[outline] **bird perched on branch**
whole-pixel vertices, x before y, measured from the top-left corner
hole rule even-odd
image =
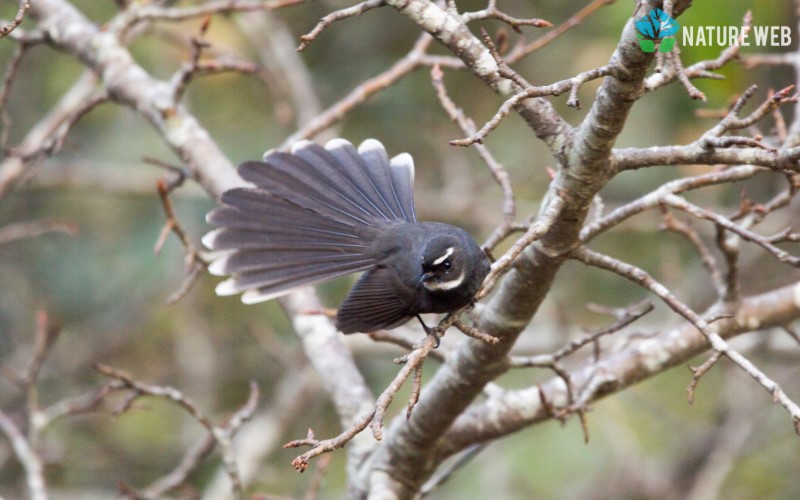
[[[467,232],[450,224],[416,221],[413,199],[414,166],[412,157],[407,152],[389,159],[382,144],[373,138],[365,141],[357,148],[343,139],[334,139],[323,147],[308,141],[297,143],[290,153],[269,152],[262,161],[249,161],[239,165],[238,174],[254,186],[232,189],[222,194],[221,205],[208,214],[207,221],[217,227],[202,239],[209,249],[222,251],[209,267],[211,274],[231,276],[216,287],[217,295],[243,294],[242,301],[249,304],[280,297],[298,288],[323,282],[342,275],[365,271],[338,310],[335,326],[344,333],[367,332],[396,327],[416,316],[428,333],[432,333],[418,315],[425,313],[448,313],[469,305],[490,269],[487,255]]]

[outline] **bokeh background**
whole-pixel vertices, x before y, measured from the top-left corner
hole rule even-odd
[[[204,274],[179,303],[165,304],[184,279],[182,247],[172,235],[159,255],[152,250],[165,221],[155,187],[166,172],[142,160],[150,156],[176,165],[178,161],[142,116],[114,104],[103,104],[76,124],[58,155],[31,166],[26,183],[0,201],[0,226],[14,222],[51,219],[74,223],[77,235],[52,234],[0,246],[0,363],[15,370],[24,367],[33,350],[36,311],[43,310],[64,328],[44,367],[38,388],[42,405],[92,391],[106,380],[91,368],[94,361],[127,370],[140,380],[177,387],[220,421],[246,400],[249,379],[260,384],[264,412],[290,384],[282,375],[306,364],[287,320],[275,302],[246,307],[235,298],[217,298],[212,290],[218,280]],[[722,360],[701,382],[694,405],[687,404],[688,369],[677,368],[594,405],[588,416],[590,440],[586,445],[577,419],[540,424],[489,446],[433,494],[436,498],[704,498],[796,498],[800,491],[800,449],[787,416],[757,384]],[[379,138],[393,154],[410,151],[417,161],[417,210],[420,220],[444,220],[465,227],[481,241],[502,219],[502,194],[473,150],[448,146],[448,141],[464,135],[438,105],[427,69],[414,72],[356,109],[324,137]],[[61,420],[41,442],[50,489],[57,498],[111,498],[119,481],[142,487],[172,469],[185,449],[204,435],[203,429],[175,406],[147,398],[119,417],[105,411]],[[303,121],[289,100],[282,75],[250,76],[231,74],[195,79],[184,100],[233,163],[256,158],[291,134]],[[414,25],[387,7],[333,25],[300,54],[322,109],[334,103],[362,81],[383,71],[410,49],[418,34]],[[747,70],[733,62],[718,72],[726,79],[696,81],[709,102],[692,101],[678,83],[643,97],[634,108],[618,147],[690,143],[716,122],[695,116],[698,110],[724,109],[751,84],[759,84],[755,102],[797,80],[789,66]],[[619,278],[568,262],[521,345],[519,353],[549,352],[586,330],[612,322],[586,308],[588,303],[622,307],[647,295]],[[646,213],[596,241],[595,248],[646,268],[698,311],[714,298],[708,279],[691,247],[677,235],[658,231],[659,215]],[[551,83],[607,63],[634,2],[617,0],[515,67],[533,84]],[[33,49],[22,63],[8,103],[8,144],[16,145],[85,70],[73,57],[44,46]],[[513,180],[520,219],[536,211],[548,184],[547,169],[554,162],[521,119],[512,115],[485,141]],[[794,3],[788,0],[699,2],[678,20],[683,24],[738,25],[749,8],[755,24],[792,26],[792,48],[745,48],[742,53],[796,51],[799,37]],[[199,21],[156,24],[130,45],[136,60],[156,77],[168,79],[191,56],[186,40],[198,31]],[[776,332],[761,332],[738,339],[735,345],[784,386],[791,398],[800,399],[800,349]],[[304,437],[309,426],[322,438],[338,433],[337,420],[313,373],[295,381],[303,386],[276,443]],[[289,464],[297,451],[275,449],[264,461],[252,491],[278,497],[301,497],[308,489],[313,473],[295,474]],[[702,171],[699,166],[649,168],[619,176],[601,193],[607,209],[638,197],[670,179]],[[480,125],[492,116],[502,101],[470,74],[447,71],[445,81],[451,98]],[[778,175],[760,175],[745,184],[702,190],[690,199],[728,214],[737,210],[741,191],[762,202],[786,186]],[[758,293],[800,277],[747,244],[742,249],[743,293]],[[396,372],[397,348],[377,346],[363,338],[347,338],[373,390],[379,393]],[[203,218],[213,201],[191,182],[173,194],[177,215],[195,242],[209,229]],[[348,3],[322,0],[277,11],[272,20],[296,40],[326,14]],[[207,37],[214,48],[255,61],[258,52],[232,17],[214,16]],[[503,10],[521,17],[540,17],[559,25],[589,2],[572,0],[540,1],[500,1]],[[4,439],[0,439],[0,495],[18,499],[25,492],[21,471]],[[323,480],[322,499],[342,496],[346,453],[334,453]],[[577,126],[590,108],[597,81],[581,88],[582,110],[567,108],[565,95],[551,101],[570,123]],[[99,25],[109,20],[119,8],[114,1],[77,0],[72,2]],[[546,370],[519,370],[498,381],[507,387],[523,387],[552,377]],[[219,457],[213,454],[190,479],[198,492],[208,487],[219,470]],[[325,305],[336,307],[352,282],[339,280],[318,288]],[[637,327],[646,333],[679,320],[659,306]],[[0,407],[19,410],[24,398],[14,386],[0,377]],[[719,55],[719,47],[683,49],[684,65]],[[797,221],[796,204],[763,226],[766,233]],[[0,39],[0,67],[6,67],[16,44]],[[0,1],[0,17],[12,18],[17,2]],[[484,8],[482,1],[458,1],[461,11]],[[389,412],[403,412],[404,391]],[[479,23],[493,33],[502,25],[490,21]],[[523,28],[529,40],[545,31]],[[457,343],[459,333],[451,333],[444,343]],[[696,226],[711,239],[711,227]],[[437,366],[427,363],[426,380]],[[770,118],[761,127],[769,134]]]

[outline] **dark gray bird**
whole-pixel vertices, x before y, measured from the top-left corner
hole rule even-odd
[[[411,156],[404,153],[389,159],[383,145],[375,139],[365,140],[358,149],[344,139],[334,139],[324,147],[307,141],[296,144],[291,153],[271,152],[261,161],[248,161],[238,167],[239,175],[255,187],[231,189],[222,195],[221,206],[208,213],[207,222],[218,227],[202,239],[208,249],[224,251],[209,267],[211,274],[231,276],[215,288],[218,295],[231,295],[243,292],[242,301],[249,304],[272,299],[287,294],[295,289],[365,270],[337,312],[336,327],[344,333],[368,332],[395,327],[422,313],[447,313],[470,304],[491,267],[486,255],[472,237],[462,229],[448,224],[416,221],[413,199],[414,164]]]

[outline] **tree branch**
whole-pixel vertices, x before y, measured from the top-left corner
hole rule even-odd
[[[694,325],[688,324],[647,335],[641,340],[632,342],[618,351],[605,352],[598,360],[590,359],[568,373],[576,387],[584,387],[600,372],[607,381],[589,402],[599,400],[688,361],[709,349],[709,341]],[[540,399],[540,392],[546,394],[547,400],[557,407],[564,407],[569,403],[563,378],[555,377],[537,386],[525,389],[504,391],[496,394],[485,402],[473,406],[457,419],[441,440],[445,444],[439,452],[443,458],[475,444],[488,441],[518,431],[523,428],[553,418]],[[735,317],[714,322],[711,328],[720,337],[726,339],[749,332],[777,327],[800,319],[800,284],[796,283],[769,292],[742,298]],[[720,305],[716,304],[702,314],[703,318],[713,319],[721,313]]]

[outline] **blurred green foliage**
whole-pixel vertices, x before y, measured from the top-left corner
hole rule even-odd
[[[43,404],[96,389],[104,380],[90,368],[95,360],[129,371],[142,380],[179,387],[215,418],[222,419],[246,400],[248,379],[259,382],[263,406],[272,399],[286,363],[302,363],[281,354],[295,351],[298,343],[276,302],[245,308],[237,299],[214,297],[215,279],[205,275],[177,305],[164,305],[183,280],[183,252],[173,236],[157,257],[152,248],[165,221],[154,185],[165,173],[142,160],[146,156],[179,163],[158,135],[133,111],[106,103],[78,122],[59,154],[31,168],[31,182],[0,201],[0,223],[56,218],[74,222],[81,230],[75,238],[57,233],[0,247],[0,363],[21,370],[30,354],[36,309],[43,308],[65,328],[43,371],[39,394]],[[703,379],[694,406],[685,403],[689,372],[677,369],[598,404],[588,417],[591,440],[587,445],[575,417],[562,427],[550,421],[493,444],[437,492],[437,498],[607,498],[624,492],[626,498],[666,498],[672,490],[657,479],[670,476],[727,417],[717,413],[734,385],[739,398],[757,401],[739,415],[754,428],[720,491],[723,498],[794,498],[800,488],[797,445],[783,411],[769,405],[769,397],[742,374],[722,364]],[[501,193],[473,150],[449,147],[447,141],[464,136],[438,106],[428,73],[421,69],[365,103],[336,128],[336,134],[357,142],[372,136],[383,140],[390,152],[412,151],[417,163],[418,216],[461,224],[481,239],[501,220]],[[54,490],[112,493],[117,480],[141,487],[168,471],[203,430],[173,406],[149,399],[124,416],[98,414],[62,421],[47,435],[48,479]],[[409,49],[418,35],[412,24],[387,7],[333,25],[301,54],[324,107],[331,105],[364,80],[386,69]],[[197,79],[184,99],[233,163],[258,157],[296,129],[297,122],[275,115],[279,107],[266,84],[255,77],[224,75]],[[751,84],[759,84],[756,101],[796,80],[787,67],[747,71],[734,62],[719,71],[727,79],[697,81],[709,102],[691,101],[678,83],[644,97],[634,108],[618,145],[624,147],[690,142],[716,122],[695,117],[696,110],[724,108]],[[695,252],[680,237],[651,231],[659,224],[657,214],[644,214],[597,241],[596,248],[648,269],[697,309],[706,306],[712,298]],[[518,65],[517,70],[535,84],[547,84],[607,63],[634,2],[617,1]],[[532,328],[542,336],[609,324],[609,318],[586,311],[585,302],[621,307],[647,294],[617,277],[568,262]],[[23,61],[8,103],[10,144],[18,143],[84,70],[77,60],[47,47],[36,47]],[[509,116],[485,142],[512,174],[521,218],[535,211],[548,183],[546,169],[554,161],[517,116]],[[198,31],[198,21],[157,24],[130,46],[135,59],[154,76],[167,80],[189,58],[189,47],[169,40],[187,39]],[[679,23],[738,25],[749,8],[756,24],[789,24],[798,38],[792,2],[783,0],[697,2]],[[502,101],[471,75],[447,71],[445,79],[451,97],[479,124],[491,117]],[[602,193],[607,208],[621,204],[693,170],[669,167],[628,173],[612,181]],[[281,449],[270,457],[253,491],[298,497],[307,489],[311,475],[293,474],[288,464],[297,451]],[[320,437],[337,434],[338,422],[322,391],[308,401],[281,441],[302,437],[310,425]],[[696,202],[736,210],[742,189],[761,202],[782,188],[774,176],[760,176],[745,184],[703,191]],[[500,2],[505,12],[524,17],[537,16],[559,25],[588,2],[572,0],[543,2],[515,0]],[[195,241],[208,229],[203,216],[214,204],[194,187],[180,188],[174,198],[179,218]],[[296,38],[310,30],[320,17],[346,3],[330,0],[291,7],[277,13]],[[231,18],[213,17],[208,37],[213,47],[252,58],[257,54]],[[373,391],[380,392],[396,372],[395,351],[366,349],[358,360]],[[744,292],[757,292],[796,276],[767,258],[743,273]],[[0,439],[0,494],[14,497],[24,489],[18,469]],[[344,453],[335,453],[323,487],[323,498],[339,498],[344,487]],[[578,126],[591,106],[595,81],[580,89],[583,110],[567,108],[565,95],[551,100],[570,123]],[[72,2],[100,26],[116,14],[115,1],[84,0]],[[516,388],[552,377],[548,372],[518,371],[505,376],[501,382]],[[321,289],[326,306],[336,307],[350,284],[342,279]],[[718,56],[719,48],[683,48],[684,65]],[[0,378],[0,407],[16,407],[22,397],[11,384]],[[191,478],[199,488],[209,481],[219,463],[215,455]],[[0,67],[5,67],[16,47],[8,39],[0,40]],[[660,306],[649,320],[655,328],[676,319]],[[389,410],[392,415],[405,411],[406,387]],[[796,366],[775,375],[787,383],[799,379]],[[0,15],[9,18],[16,10],[15,2],[1,2]],[[66,172],[67,180],[53,185],[36,181]],[[483,1],[457,2],[461,10],[483,8]],[[744,259],[755,260],[760,253],[744,247]],[[435,368],[429,361],[424,374],[427,381]],[[503,25],[486,21],[490,33]],[[531,39],[543,32],[524,28]]]

